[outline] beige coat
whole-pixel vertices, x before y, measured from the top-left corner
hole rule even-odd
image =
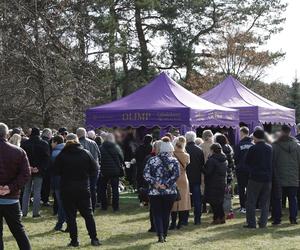
[[[179,201],[174,202],[174,204],[172,210],[173,212],[178,211],[183,211],[190,210],[191,208],[191,202],[189,184],[186,172],[186,168],[187,166],[190,162],[190,158],[189,154],[186,153],[177,149],[176,149],[174,153],[174,156],[179,160],[180,166],[180,175],[176,183],[179,191],[180,192],[181,200]]]

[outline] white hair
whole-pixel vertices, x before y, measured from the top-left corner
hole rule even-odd
[[[91,130],[87,132],[87,137],[93,140],[96,138],[96,134],[94,130]]]
[[[83,138],[85,138],[87,134],[86,129],[81,127],[77,129],[76,133],[78,137],[79,138],[85,137]]]
[[[167,142],[161,141],[160,146],[160,153],[165,153],[163,152],[169,153],[174,152],[174,148],[171,142]]]
[[[22,137],[18,134],[14,134],[9,140],[9,144],[10,143],[19,147],[20,147],[21,143],[21,141]]]
[[[115,143],[115,136],[111,133],[107,133],[104,139],[106,141],[110,142]]]
[[[9,130],[7,125],[3,123],[0,123],[0,138],[6,138],[9,133]]]
[[[197,137],[195,132],[193,131],[190,131],[186,132],[185,136],[187,143],[190,142],[195,142],[196,138]]]
[[[73,133],[69,133],[66,137],[66,141],[74,141],[79,142],[78,137],[77,135]]]
[[[43,129],[42,134],[43,137],[46,137],[50,139],[52,138],[52,130],[48,128],[44,128],[46,129]]]

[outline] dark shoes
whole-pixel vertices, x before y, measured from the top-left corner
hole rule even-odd
[[[153,228],[151,228],[147,231],[153,233],[157,231]]]
[[[281,222],[272,222],[272,226],[277,226],[281,225]]]
[[[256,226],[244,225],[243,228],[250,229],[256,229]]]
[[[172,223],[171,224],[169,227],[169,230],[175,230],[176,228],[176,224]]]
[[[166,241],[165,242],[165,237],[163,235],[159,235],[161,236],[158,236],[158,243],[165,243]]]
[[[293,225],[297,225],[299,223],[295,220],[290,220],[290,223]]]
[[[40,218],[42,216],[39,214],[35,215],[33,215],[33,218]]]
[[[79,242],[78,241],[74,242],[72,241],[66,246],[71,247],[79,247]]]
[[[96,238],[96,239],[91,240],[91,245],[94,246],[100,246],[101,245],[100,241]]]

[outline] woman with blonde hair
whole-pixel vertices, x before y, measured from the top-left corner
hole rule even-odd
[[[211,152],[210,148],[213,143],[213,134],[211,130],[204,130],[202,136],[203,141],[204,141],[201,145],[202,150],[203,150],[205,162],[207,161],[209,156],[210,156]]]
[[[21,143],[21,139],[22,139],[21,135],[17,134],[15,134],[9,139],[9,143],[10,143],[19,147],[20,147]]]
[[[184,136],[180,136],[176,138],[174,156],[178,160],[180,167],[180,175],[176,182],[177,187],[180,194],[180,200],[175,202],[174,202],[171,215],[172,221],[169,230],[172,230],[176,228],[177,215],[179,216],[179,220],[177,225],[177,229],[180,229],[183,225],[187,225],[188,219],[189,210],[191,209],[191,203],[190,194],[189,183],[186,172],[186,168],[190,161],[190,157],[188,153],[186,153],[185,148],[186,144],[186,140]]]

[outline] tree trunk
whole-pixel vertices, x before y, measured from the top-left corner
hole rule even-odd
[[[148,80],[149,62],[149,53],[147,47],[147,41],[146,41],[142,23],[141,13],[141,9],[138,2],[136,0],[135,3],[135,24],[137,32],[139,42],[140,46],[141,62],[141,69],[142,73],[146,80],[147,78]]]
[[[117,18],[115,10],[115,5],[111,5],[110,10],[110,15],[112,18],[112,24],[110,25],[109,38],[109,63],[110,67],[111,83],[111,89],[110,87],[111,93],[111,100],[113,101],[117,99],[117,86],[116,77],[115,60],[116,46],[115,48],[116,39],[116,35],[115,37],[117,22]]]

